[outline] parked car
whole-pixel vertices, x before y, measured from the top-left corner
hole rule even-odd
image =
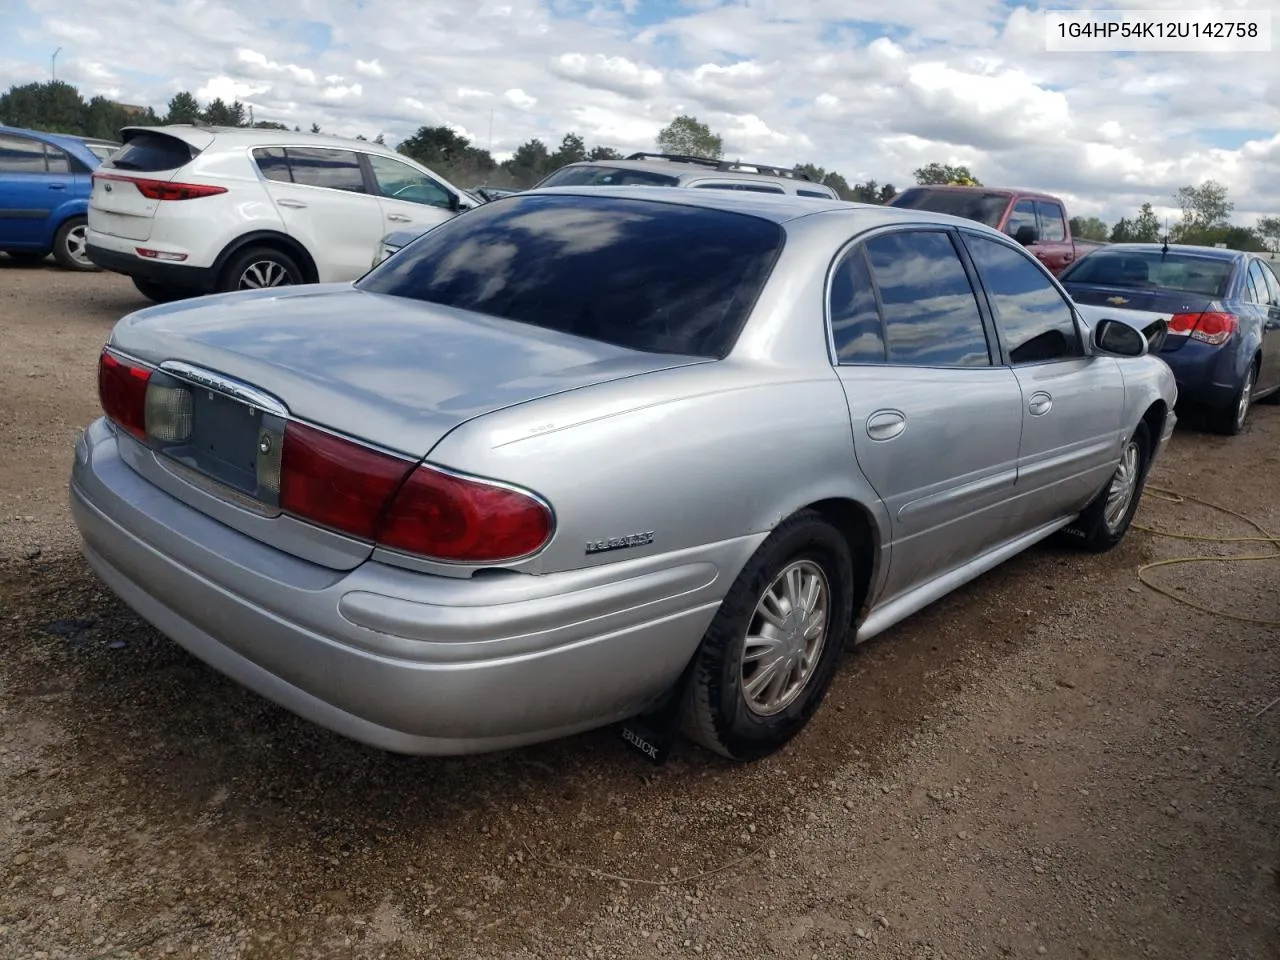
[[[757,163],[747,163],[681,155],[639,152],[623,158],[579,161],[560,167],[535,185],[533,189],[556,187],[652,186],[743,191],[778,195],[785,194],[838,201],[839,197],[833,188],[817,182],[801,171]],[[388,233],[380,242],[374,261],[375,265],[421,236],[426,230],[402,228]]]
[[[1056,276],[1068,266],[1104,244],[1073,238],[1065,204],[1060,198],[1047,194],[1014,189],[967,186],[914,186],[895,196],[888,205],[948,214],[978,221],[1006,233],[1025,246]]]
[[[77,442],[69,490],[90,565],[137,612],[213,667],[303,716],[357,740],[401,753],[471,753],[549,739],[642,714],[667,698],[683,706],[685,732],[710,749],[743,760],[776,750],[803,727],[824,697],[847,637],[869,638],[1040,540],[1059,532],[1085,549],[1105,551],[1125,536],[1150,466],[1175,427],[1173,376],[1133,328],[1113,320],[1086,326],[1055,279],[1014,241],[980,224],[908,210],[742,192],[638,188],[549,188],[489,203],[444,224],[355,283],[243,292],[143,310],[117,322],[99,362],[103,411]]]
[[[141,293],[159,302],[202,294],[300,283],[354,280],[366,271],[381,236],[400,226],[430,227],[476,205],[475,199],[413,160],[377,143],[270,129],[171,125],[123,129],[124,146],[97,170],[89,210],[88,254],[95,264],[129,276]]]
[[[40,261],[52,253],[60,266],[72,270],[96,270],[85,254],[86,216],[91,186],[90,174],[99,164],[102,156],[116,146],[109,142],[0,125],[0,250],[17,260]]]
[[[1127,243],[1110,245],[1062,273],[1061,282],[1076,301],[1096,314],[1141,323],[1160,318],[1168,322],[1168,333],[1158,355],[1174,370],[1180,401],[1205,408],[1210,429],[1230,436],[1242,432],[1253,401],[1280,402],[1280,280],[1275,266],[1265,255],[1204,246]]]

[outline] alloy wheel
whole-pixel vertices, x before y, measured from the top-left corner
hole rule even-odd
[[[292,284],[292,279],[284,266],[277,261],[264,259],[252,262],[245,267],[240,276],[237,288],[241,290],[274,287]]]
[[[1108,492],[1104,513],[1104,520],[1109,530],[1114,531],[1119,529],[1130,506],[1137,488],[1140,462],[1140,450],[1136,441],[1130,440],[1126,446]]]
[[[789,564],[777,575],[758,601],[747,630],[741,666],[741,687],[747,707],[758,716],[772,716],[786,709],[801,693],[816,669],[827,639],[832,601],[830,586],[821,567],[809,560],[798,560]]]

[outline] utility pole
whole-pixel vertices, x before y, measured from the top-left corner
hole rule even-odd
[[[56,59],[62,47],[58,47],[54,52],[51,58],[51,82],[56,82]]]

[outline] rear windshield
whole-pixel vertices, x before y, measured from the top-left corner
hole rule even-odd
[[[174,170],[185,165],[193,158],[192,148],[182,140],[160,133],[143,132],[135,135],[111,157],[105,165],[116,169],[148,172]]]
[[[784,243],[784,230],[774,222],[748,215],[707,208],[643,200],[579,196],[518,196],[478,207],[431,230],[358,282],[361,290],[414,299],[522,322],[640,351],[720,358],[731,348]]]
[[[617,186],[640,185],[669,186],[678,184],[678,177],[652,171],[625,169],[606,166],[589,165],[565,167],[554,172],[537,184],[536,187],[571,186]]]
[[[997,226],[1009,202],[1009,194],[910,188],[893,199],[889,205],[938,213],[966,218],[993,227]]]
[[[1194,293],[1213,298],[1223,297],[1227,292],[1234,266],[1231,260],[1172,252],[1162,255],[1158,249],[1148,252],[1096,250],[1082,259],[1060,278],[1064,284],[1088,284]]]

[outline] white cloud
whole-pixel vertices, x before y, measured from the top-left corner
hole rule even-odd
[[[253,103],[256,117],[351,135],[384,132],[393,144],[426,123],[476,132],[501,157],[534,136],[554,146],[567,131],[624,151],[654,149],[655,134],[679,112],[692,113],[722,136],[732,156],[772,163],[813,162],[855,180],[908,184],[913,169],[931,161],[967,163],[984,182],[1036,187],[1064,194],[1077,213],[1115,219],[1146,201],[1163,211],[1179,186],[1213,176],[1228,184],[1240,218],[1280,207],[1280,56],[1048,54],[1044,50],[1043,9],[1085,6],[1085,0],[1055,0],[1010,8],[998,0],[841,0],[682,0],[667,18],[654,23],[657,7],[632,0],[431,0],[368,0],[357,18],[346,0],[305,0],[305,18],[332,28],[328,46],[292,7],[265,17],[263,4],[249,0],[80,0],[73,15],[60,0],[25,0],[39,23],[0,33],[0,88],[48,76],[48,52],[62,45],[57,72],[90,96],[101,93],[162,108],[177,89]],[[1114,0],[1109,6],[1179,9],[1179,0]],[[1225,9],[1261,8],[1244,0],[1220,0]]]

